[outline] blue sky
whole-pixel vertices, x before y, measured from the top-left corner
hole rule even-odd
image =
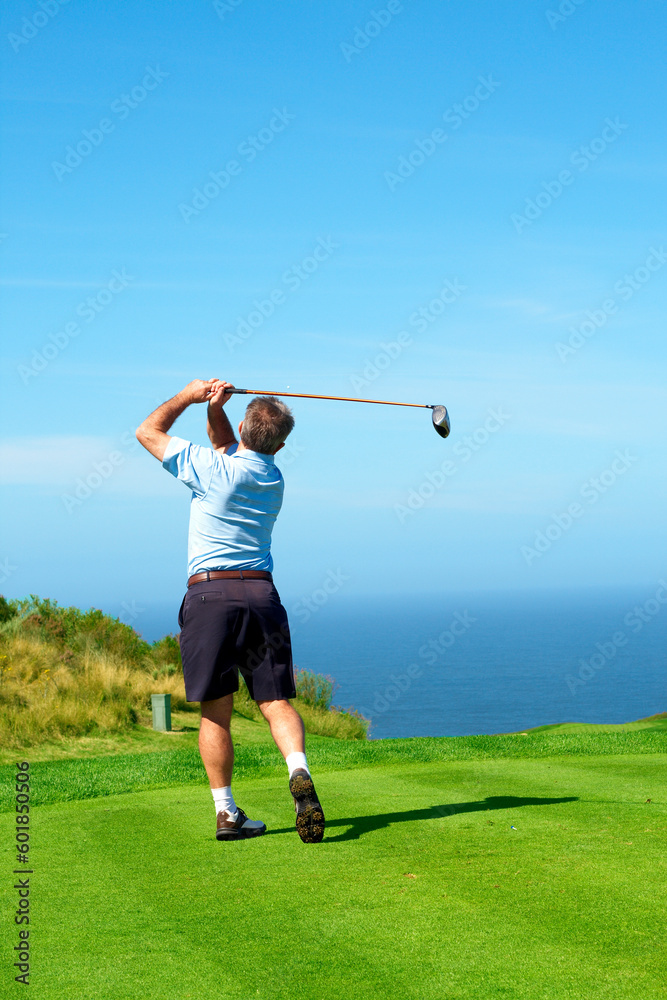
[[[185,576],[188,493],[133,441],[132,431],[148,412],[194,377],[222,376],[240,386],[447,404],[453,430],[447,442],[432,433],[428,411],[295,400],[296,429],[284,463],[287,496],[273,537],[277,584],[290,601],[313,593],[334,572],[347,595],[654,583],[664,572],[665,297],[667,242],[660,219],[665,177],[665,9],[640,2],[401,2],[127,2],[12,3],[2,21],[5,108],[0,251],[3,255],[3,527],[0,578],[6,596],[40,595],[117,612],[123,602],[179,602]],[[202,406],[181,417],[174,432],[204,443]],[[242,401],[231,401],[230,416],[241,419]]]

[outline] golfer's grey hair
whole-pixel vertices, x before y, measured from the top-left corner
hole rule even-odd
[[[253,398],[246,409],[241,434],[241,441],[246,448],[264,454],[273,454],[280,444],[284,442],[294,427],[294,418],[289,407],[275,396],[262,396]]]

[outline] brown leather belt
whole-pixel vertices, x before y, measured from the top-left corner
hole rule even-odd
[[[200,582],[206,582],[221,579],[259,579],[272,581],[272,574],[266,571],[252,570],[231,570],[229,571],[205,571],[192,575],[188,580],[187,587]]]

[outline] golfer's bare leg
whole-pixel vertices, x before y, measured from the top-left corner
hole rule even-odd
[[[305,738],[303,721],[297,712],[287,700],[272,700],[270,701],[259,701],[258,706],[268,723],[271,734],[278,748],[285,758],[293,752],[305,753]]]
[[[201,703],[201,723],[199,735],[199,749],[209,780],[211,788],[223,788],[231,785],[234,757],[233,745],[230,730],[230,726],[233,704],[233,694],[214,700]]]

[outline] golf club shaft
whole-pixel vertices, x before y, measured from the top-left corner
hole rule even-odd
[[[235,394],[272,395],[305,398],[346,401],[370,403],[375,403],[383,405],[396,405],[423,408],[435,408],[429,404],[421,404],[365,399],[324,395],[307,394],[287,392],[272,392],[256,390],[233,388],[224,391]]]

